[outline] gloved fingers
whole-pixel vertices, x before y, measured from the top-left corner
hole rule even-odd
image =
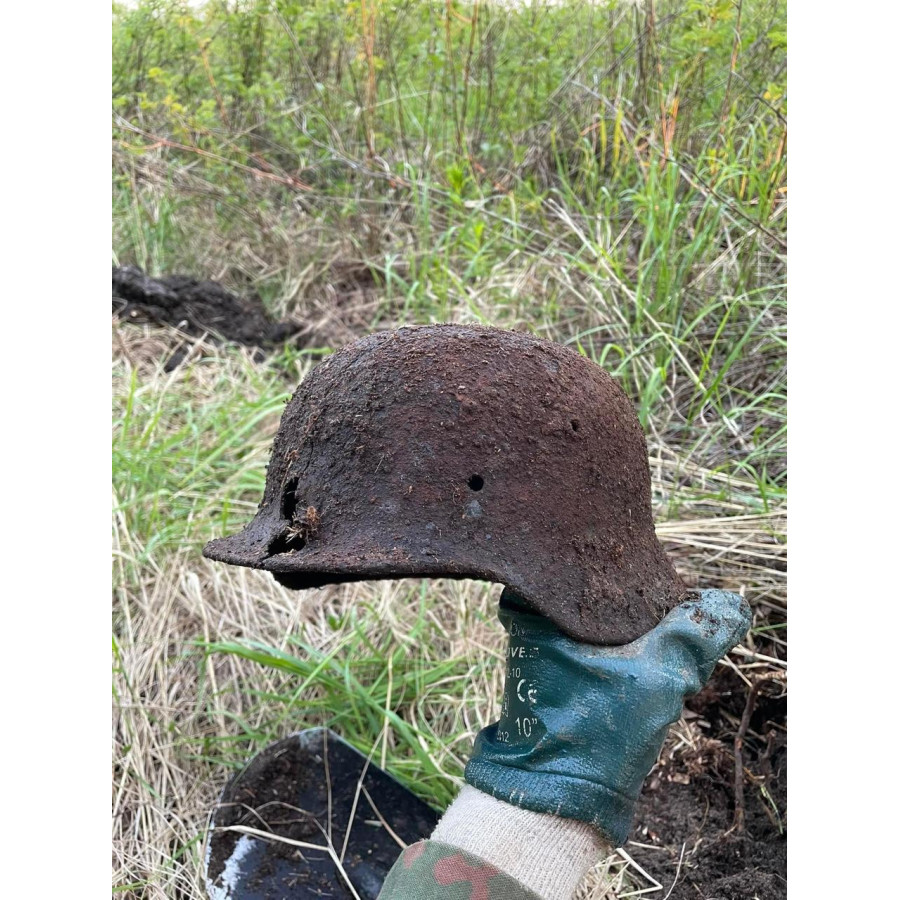
[[[718,590],[708,589],[700,591],[698,598],[689,600],[672,609],[656,627],[627,647],[630,651],[629,655],[656,658],[668,668],[686,673],[686,667],[695,669],[699,684],[687,686],[689,691],[696,690],[708,679],[717,661],[739,643],[750,626],[751,614],[748,602],[738,594]]]
[[[673,630],[678,626],[686,627],[697,633],[715,659],[719,659],[739,643],[748,630],[751,620],[751,612],[748,602],[739,594],[711,589],[699,591],[699,598],[687,601],[674,608],[654,630],[664,631]]]

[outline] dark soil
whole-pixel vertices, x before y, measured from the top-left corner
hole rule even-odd
[[[669,891],[674,881],[684,845],[684,855],[670,900],[780,900],[787,897],[787,768],[786,699],[777,681],[761,686],[743,739],[744,829],[735,828],[735,779],[734,744],[750,689],[732,670],[719,667],[708,686],[686,704],[693,744],[663,755],[663,760],[647,781],[639,805],[631,841],[660,848],[656,850],[627,845],[628,852]]]
[[[400,838],[409,845],[429,835],[437,823],[437,813],[372,764],[368,767],[362,783],[378,810],[377,814],[365,794],[357,789],[367,759],[325,729],[313,729],[298,736],[289,737],[267,748],[227,787],[215,811],[207,872],[208,881],[221,887],[226,884],[225,867],[240,838],[240,833],[219,830],[231,826],[246,826],[293,840],[323,846],[330,821],[332,845],[340,856],[351,815],[352,826],[343,865],[362,900],[375,900],[401,848],[378,819],[378,812]],[[250,853],[241,862],[241,881],[230,891],[235,900],[281,900],[285,897],[352,898],[328,854],[257,838]]]
[[[295,335],[301,329],[297,323],[275,322],[269,317],[258,296],[237,297],[215,281],[201,281],[182,275],[171,275],[158,278],[150,278],[138,266],[113,267],[112,274],[112,311],[124,322],[170,325],[191,336],[209,335],[212,340],[237,343],[245,346],[263,348],[271,347]]]
[[[471,326],[440,325],[405,328],[370,335],[339,350],[309,373],[285,409],[270,461],[263,505],[243,533],[211,542],[203,553],[214,560],[271,571],[284,586],[300,589],[347,581],[408,577],[473,578],[502,583],[578,641],[622,645],[651,629],[687,592],[657,540],[652,516],[650,478],[645,438],[631,401],[603,369],[569,348],[525,334]]]

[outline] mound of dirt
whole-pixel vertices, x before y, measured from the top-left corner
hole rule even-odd
[[[287,340],[300,330],[300,324],[289,322],[275,322],[267,315],[259,296],[239,298],[214,281],[201,281],[182,275],[173,275],[156,278],[148,277],[138,266],[113,267],[112,274],[112,311],[124,322],[170,325],[189,335],[197,337],[207,334],[214,340],[237,343],[251,347],[266,348]]]
[[[668,889],[678,875],[670,900],[749,900],[780,900],[787,897],[787,768],[786,699],[778,682],[767,683],[748,706],[749,688],[732,670],[719,668],[706,688],[686,703],[690,741],[674,750],[650,776],[641,797],[631,838],[645,847],[628,845],[628,852]],[[743,828],[735,826],[735,741],[745,709],[749,713],[742,749],[743,775]]]

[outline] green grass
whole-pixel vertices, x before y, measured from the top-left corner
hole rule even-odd
[[[437,4],[379,3],[369,44],[360,6],[329,1],[215,3],[197,11],[172,0],[147,0],[113,15],[113,260],[157,273],[185,272],[222,281],[238,293],[257,291],[274,315],[295,317],[307,325],[307,350],[286,348],[261,360],[238,348],[196,344],[187,363],[167,374],[162,364],[180,340],[168,330],[113,325],[114,758],[115,890],[127,896],[202,897],[200,835],[206,815],[227,774],[270,741],[305,726],[328,724],[438,808],[453,796],[475,732],[496,715],[503,633],[494,617],[495,588],[470,582],[385,582],[291,594],[263,574],[209,564],[199,554],[204,542],[249,521],[262,494],[267,455],[286,397],[321,356],[364,332],[409,323],[468,321],[529,330],[572,347],[607,368],[628,393],[647,433],[659,533],[689,580],[745,591],[754,608],[753,648],[774,659],[785,656],[786,464],[786,127],[784,2],[663,2],[643,5],[569,3],[511,8]],[[618,887],[608,868],[589,896],[614,897]]]
[[[235,760],[232,747],[221,759],[242,764],[251,751],[261,750],[273,736],[294,729],[297,720],[330,726],[365,753],[387,754],[386,734],[393,736],[390,758],[392,773],[437,807],[444,809],[455,794],[464,763],[456,752],[448,756],[446,734],[433,711],[447,704],[441,695],[448,690],[456,691],[474,678],[484,677],[484,661],[474,666],[463,658],[444,658],[445,642],[440,628],[425,615],[430,601],[424,584],[399,600],[416,604],[418,613],[400,642],[392,633],[371,638],[373,611],[370,605],[356,608],[328,623],[341,638],[326,652],[292,635],[289,639],[290,653],[256,642],[217,642],[200,644],[205,653],[224,653],[285,674],[285,693],[268,691],[254,696],[270,715],[274,708],[280,712],[262,731],[250,729],[246,720],[236,722],[253,741]],[[463,727],[459,720],[450,724],[450,729]],[[448,758],[443,766],[436,762],[438,757]]]

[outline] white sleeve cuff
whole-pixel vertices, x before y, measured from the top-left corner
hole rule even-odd
[[[430,838],[453,846],[477,856],[511,876],[545,900],[570,900],[584,875],[602,857],[611,854],[612,848],[601,838],[598,830],[583,822],[523,809],[497,799],[469,785],[464,785],[459,795],[450,806]]]

